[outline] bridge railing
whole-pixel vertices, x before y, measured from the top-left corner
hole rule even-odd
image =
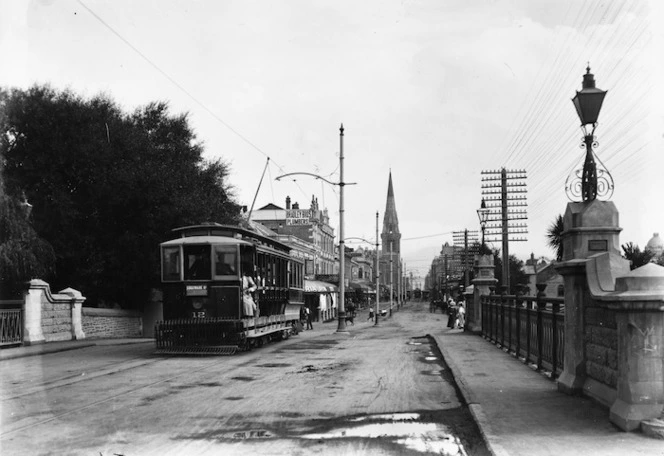
[[[547,370],[551,372],[551,377],[556,378],[562,372],[564,357],[564,298],[556,297],[546,297],[541,292],[538,296],[495,294],[481,296],[482,324],[482,335],[489,340],[528,364],[535,364],[538,370]]]
[[[23,300],[2,300],[0,303],[0,347],[18,345],[22,344],[23,340],[23,308],[22,310]]]

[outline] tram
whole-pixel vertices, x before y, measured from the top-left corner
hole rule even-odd
[[[242,227],[212,223],[173,229],[172,238],[160,244],[161,256],[161,277],[163,297],[163,321],[156,322],[155,331],[157,354],[233,354],[240,350],[247,350],[270,341],[287,338],[299,330],[300,312],[304,302],[304,262],[290,256],[290,247],[278,241]],[[258,308],[254,315],[246,315],[242,302],[243,288],[242,276],[246,273],[253,278],[258,289],[252,294]]]

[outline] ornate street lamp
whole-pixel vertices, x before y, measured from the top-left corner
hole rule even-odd
[[[604,98],[607,92],[597,88],[595,84],[595,80],[588,65],[587,72],[583,77],[582,90],[577,92],[572,100],[580,120],[584,138],[581,147],[587,149],[582,171],[576,170],[568,177],[566,184],[566,191],[569,198],[573,201],[580,196],[582,201],[594,201],[598,196],[605,197],[610,197],[613,191],[613,180],[610,174],[599,160],[601,168],[597,168],[594,151],[598,144],[595,140],[594,132],[598,122],[598,118]]]
[[[482,249],[485,244],[485,230],[488,220],[490,212],[490,209],[486,207],[485,199],[483,198],[481,202],[481,207],[477,211],[478,217],[480,222],[482,235]]]

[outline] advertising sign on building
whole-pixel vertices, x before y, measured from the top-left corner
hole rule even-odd
[[[291,209],[286,211],[286,225],[307,225],[312,224],[310,220],[312,215],[312,210]]]

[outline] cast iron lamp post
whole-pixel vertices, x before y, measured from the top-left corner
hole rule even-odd
[[[337,333],[347,333],[345,319],[346,315],[345,310],[345,250],[344,227],[344,185],[352,185],[355,183],[346,183],[343,181],[344,173],[344,163],[343,146],[344,128],[342,123],[340,127],[339,183],[332,182],[316,174],[305,172],[297,172],[285,174],[277,177],[275,180],[279,180],[284,177],[296,175],[308,175],[324,181],[331,185],[337,185],[340,187],[339,198],[339,243],[340,265],[339,283],[340,295],[339,301],[338,324]]]
[[[577,92],[572,100],[580,120],[584,137],[582,146],[586,151],[585,159],[581,175],[581,200],[585,202],[594,200],[599,196],[611,195],[613,189],[613,180],[606,169],[598,171],[593,150],[598,145],[595,139],[594,132],[597,126],[599,113],[605,96],[607,92],[597,88],[595,84],[595,80],[588,65],[587,72],[583,77],[582,90]],[[567,197],[578,196],[578,180],[566,185]]]
[[[481,202],[481,207],[477,211],[478,217],[480,222],[482,235],[482,249],[485,244],[485,230],[488,220],[490,212],[490,209],[486,207],[485,199],[483,198]]]

